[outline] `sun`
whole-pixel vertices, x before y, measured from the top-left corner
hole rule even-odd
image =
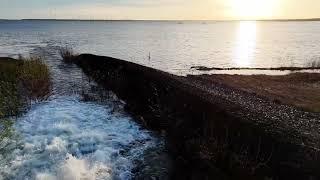
[[[231,11],[230,14],[232,16],[243,19],[250,19],[271,18],[273,15],[276,9],[278,0],[229,0],[230,5],[229,6]]]

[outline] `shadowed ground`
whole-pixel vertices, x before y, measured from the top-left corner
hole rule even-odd
[[[80,66],[88,76],[107,89],[113,91],[122,99],[126,101],[126,109],[138,117],[144,125],[166,133],[168,138],[168,144],[178,163],[181,168],[174,177],[185,179],[211,179],[215,178],[222,179],[226,178],[237,179],[306,179],[319,178],[320,136],[320,116],[317,112],[317,98],[319,98],[319,74],[293,74],[286,76],[245,76],[213,75],[191,76],[184,77],[172,75],[164,72],[125,61],[108,57],[104,57],[85,54],[74,57],[73,62]],[[220,175],[215,167],[224,172],[227,176]],[[309,104],[308,100],[314,102]]]

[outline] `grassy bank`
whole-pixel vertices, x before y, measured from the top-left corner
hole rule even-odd
[[[50,77],[49,70],[40,58],[34,57],[26,59],[21,57],[19,60],[10,58],[0,58],[0,118],[17,115],[20,110],[24,107],[26,107],[31,100],[34,100],[46,98],[50,91]]]

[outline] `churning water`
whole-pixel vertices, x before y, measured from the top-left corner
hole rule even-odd
[[[3,152],[0,158],[0,176],[4,179],[64,179],[69,180],[90,179],[132,179],[131,171],[134,166],[133,161],[142,157],[144,150],[156,146],[156,139],[150,135],[150,133],[142,129],[127,115],[121,112],[113,111],[113,107],[93,103],[81,102],[78,97],[60,97],[56,99],[36,105],[26,114],[17,120],[13,126],[14,134],[6,139],[1,143],[1,149]]]

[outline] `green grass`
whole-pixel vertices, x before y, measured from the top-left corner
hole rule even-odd
[[[18,70],[19,68],[22,64],[23,63],[17,60],[6,58],[1,58],[0,61],[0,118],[2,118],[6,116],[11,116],[17,114],[18,110],[18,108],[21,104],[19,100],[17,88],[18,78]]]
[[[32,99],[32,100],[45,98],[45,97],[49,96],[51,83],[50,82],[50,73],[48,68],[43,62],[41,58],[36,57],[32,57],[28,59],[24,59],[21,68],[19,68],[18,72],[18,76],[19,82],[21,82],[22,87],[20,87],[28,98]]]
[[[30,100],[41,99],[47,97],[50,92],[51,85],[50,80],[50,75],[49,70],[40,58],[32,57],[27,59],[23,58],[19,60],[8,58],[0,58],[0,119],[9,116],[14,116],[18,114],[21,108],[27,104]]]

